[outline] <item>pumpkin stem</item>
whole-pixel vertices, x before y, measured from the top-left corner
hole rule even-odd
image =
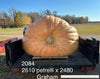
[[[46,40],[46,41],[48,44],[52,44],[54,40],[53,39],[50,35]]]

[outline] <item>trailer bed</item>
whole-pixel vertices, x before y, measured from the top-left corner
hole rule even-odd
[[[82,68],[83,66],[86,67],[90,66],[94,66],[93,63],[90,62],[85,56],[78,52],[74,52],[73,54],[69,56],[59,57],[54,57],[50,58],[49,56],[49,58],[47,57],[43,58],[45,57],[33,57],[29,55],[25,54],[17,60],[15,64],[12,65],[12,68],[22,68],[23,67],[22,65],[22,61],[34,61],[34,66],[24,66],[25,67],[31,68],[29,67],[33,68],[31,67],[38,68],[67,68],[68,67],[78,69]]]

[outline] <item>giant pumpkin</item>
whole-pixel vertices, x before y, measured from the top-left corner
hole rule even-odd
[[[25,34],[22,40],[23,50],[24,48],[25,52],[33,56],[51,57],[62,56],[71,55],[76,49],[77,51],[78,45],[78,34],[76,29],[68,24],[66,21],[60,18],[52,16],[53,15],[46,15],[46,16],[36,21],[32,24],[28,26],[25,32]]]

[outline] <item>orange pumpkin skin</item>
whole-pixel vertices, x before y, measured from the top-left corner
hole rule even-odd
[[[78,34],[76,29],[68,24],[67,22],[62,19],[61,19],[57,17],[55,17],[51,15],[46,15],[46,16],[36,21],[32,24],[28,26],[25,32],[25,35],[22,40],[23,48],[25,51],[27,53],[33,56],[51,57],[62,56],[70,55],[75,51],[77,50],[78,46]]]

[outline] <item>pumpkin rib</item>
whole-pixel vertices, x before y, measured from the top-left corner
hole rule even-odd
[[[63,50],[67,48],[71,48],[71,47],[74,47],[72,46],[70,44],[66,46],[66,44],[63,41],[62,42],[59,42],[55,44],[58,46],[59,49],[62,49],[60,47],[62,47]],[[59,46],[61,46],[59,47]],[[67,47],[65,48],[65,47]],[[61,43],[62,43],[62,44]],[[73,43],[72,43],[73,44]],[[69,45],[70,45],[70,46]],[[64,49],[63,48],[64,48]],[[71,50],[70,50],[71,51]],[[66,52],[66,51],[65,52]]]
[[[34,56],[39,56],[40,54],[40,53],[44,47],[44,45],[42,46],[40,46],[41,42],[40,44],[35,45],[36,47],[38,45],[39,47],[40,48],[37,47],[37,49],[34,49],[38,52],[34,52]]]
[[[33,47],[38,46],[36,45],[42,42],[43,42],[45,41],[41,41],[37,39],[38,40],[34,39],[35,40],[31,39],[30,38],[30,42],[27,40],[29,39],[25,40],[29,42],[26,42],[22,45],[27,45],[26,47],[27,48],[24,48],[27,52],[32,49],[28,46],[29,45],[32,44]],[[31,43],[32,41],[36,41],[33,43]],[[36,42],[37,41],[39,42]],[[29,49],[29,48],[30,48],[31,49]],[[34,51],[34,53],[35,53],[35,52]]]
[[[48,37],[48,33],[44,34],[39,35],[41,34],[37,34],[33,33],[30,38],[34,37],[38,37],[42,39],[44,39],[42,37],[47,35]],[[29,36],[28,35],[28,37],[29,37]]]
[[[23,41],[23,49],[24,49],[26,53],[31,54],[33,56],[37,56],[48,57],[46,56],[50,57],[55,56],[53,57],[58,56],[63,56],[72,54],[76,49],[77,51],[78,45],[78,35],[77,31],[74,27],[69,25],[68,22],[64,21],[66,20],[61,20],[63,19],[50,15],[48,15],[36,21],[32,24],[28,26],[25,32],[25,33],[24,37],[22,41]]]
[[[50,17],[49,16],[45,16],[44,19],[46,19],[47,23],[47,29],[50,36],[50,32],[49,27],[50,29],[49,19]]]
[[[31,36],[34,35],[34,33],[37,33],[36,35],[42,36],[40,34],[41,34],[41,32],[44,32],[45,29],[41,28],[42,27],[41,23],[35,22],[35,24],[33,23],[33,25],[34,27],[39,26],[37,30],[36,28],[29,29],[29,32],[28,33],[30,33],[30,31],[32,32],[31,35],[28,36]],[[46,25],[44,23],[42,23],[43,25]],[[41,19],[41,22],[43,19]],[[33,30],[33,31],[30,30]],[[39,29],[39,31],[38,30]],[[40,25],[40,26],[39,26]],[[41,27],[40,26],[41,26]],[[43,26],[44,27],[44,26]],[[46,27],[46,26],[45,27]],[[26,31],[27,31],[27,30]],[[38,31],[38,32],[37,31]],[[47,32],[48,32],[48,31]]]
[[[40,49],[40,53],[42,50],[44,46],[43,45],[42,49],[39,48],[37,48],[38,52],[39,50]],[[36,44],[34,45],[36,46],[40,44],[38,43]],[[35,54],[37,54],[37,52],[34,52],[34,54],[36,56]],[[41,43],[41,42],[40,41],[40,43]]]
[[[41,56],[42,56],[44,49],[45,48],[47,44],[45,44],[42,50],[41,51],[40,57]]]
[[[59,33],[58,35],[58,30],[56,30],[53,34],[54,39],[55,38],[60,37],[64,37],[65,39],[65,36],[67,40],[68,39],[66,33],[67,32],[59,31]]]
[[[51,18],[50,16],[49,19],[50,22],[47,23],[49,23],[49,27],[51,28],[48,28],[50,32],[50,36],[52,36],[53,25],[51,23]]]
[[[49,20],[48,20],[48,30],[49,30],[49,36],[51,36],[51,30],[50,30],[52,26],[51,25],[50,19],[52,18],[49,16]],[[51,26],[51,27],[50,26]]]
[[[42,51],[41,56],[47,56],[45,52],[46,47],[47,49],[47,43],[44,47],[44,49]]]
[[[68,55],[68,53],[67,51],[70,49],[66,49],[68,50],[66,51],[65,52],[66,48],[69,48],[68,47],[67,45],[65,49],[65,45],[63,44],[61,45],[57,44],[59,49],[62,51],[63,49],[63,55],[66,55],[66,52],[67,52]],[[61,47],[63,48],[60,48]]]
[[[51,20],[50,18],[51,24],[51,29],[50,27],[51,34],[51,36],[54,30],[54,26],[53,28],[54,22],[54,16],[51,16]]]
[[[62,52],[56,44],[52,44],[59,50],[58,52],[60,57],[61,56],[63,56],[63,53]],[[61,54],[62,54],[62,55],[61,55]]]
[[[59,37],[68,39],[65,37],[68,37],[64,34],[59,34],[56,32],[54,33],[53,34],[54,39],[58,39]],[[59,33],[61,33],[60,31]]]
[[[63,55],[56,45],[54,44],[53,43],[52,47],[55,48],[58,54],[58,56],[63,56]],[[54,54],[55,54],[55,53],[54,52]]]
[[[72,34],[72,33],[69,33],[68,35],[65,35],[64,31],[62,34],[63,34],[64,37],[66,37],[66,39],[71,39],[71,40],[75,40],[75,38],[74,39],[72,39],[73,37],[77,37],[76,39],[78,39],[78,36],[77,33],[74,33],[73,36],[70,36],[71,38],[67,37],[69,34]],[[54,34],[54,37],[56,36],[56,39],[57,39],[57,35],[56,34]],[[58,36],[59,38],[60,36]],[[60,34],[57,34],[60,35]],[[64,34],[63,33],[64,33]],[[62,36],[61,36],[62,37]]]
[[[78,36],[77,33],[71,34],[73,33],[70,33],[68,34],[69,38],[68,36],[69,39],[74,41],[78,40]]]
[[[41,27],[44,26],[48,28],[44,23],[41,24],[40,22],[39,24]],[[42,31],[45,29],[48,34],[48,29],[44,28],[41,28]]]

